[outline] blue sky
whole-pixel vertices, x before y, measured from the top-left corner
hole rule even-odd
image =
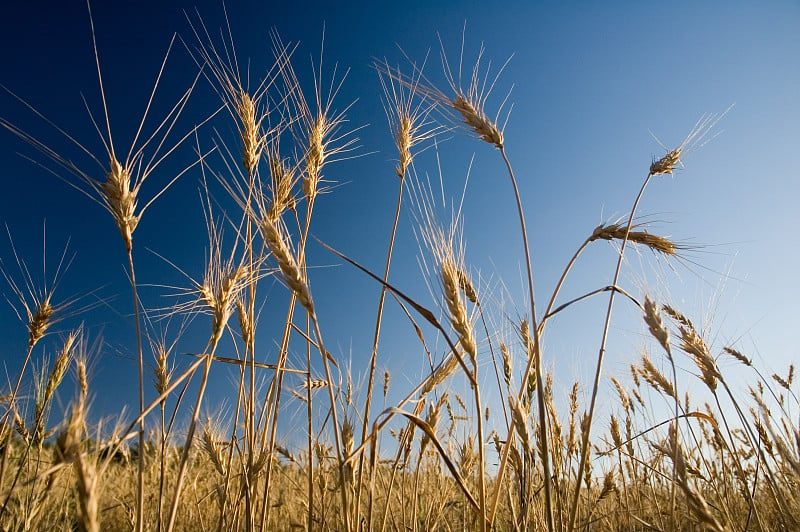
[[[542,307],[571,254],[598,223],[627,214],[653,157],[675,147],[704,113],[719,113],[736,104],[713,129],[714,141],[687,155],[684,170],[653,180],[639,209],[657,231],[689,246],[679,262],[630,253],[622,283],[640,298],[646,292],[677,307],[703,327],[713,346],[734,345],[768,370],[781,372],[800,355],[794,335],[800,287],[795,275],[800,261],[795,232],[800,225],[796,158],[800,129],[800,32],[800,6],[794,2],[619,3],[445,2],[370,3],[335,6],[328,2],[270,6],[264,2],[238,2],[227,9],[240,61],[249,57],[254,78],[270,61],[269,29],[276,28],[285,41],[300,42],[293,61],[302,83],[311,82],[311,58],[317,59],[325,30],[324,68],[350,69],[336,104],[341,110],[353,101],[347,127],[358,128],[360,158],[329,166],[326,176],[340,185],[318,203],[311,232],[377,272],[382,269],[396,193],[395,154],[383,111],[380,84],[371,63],[378,57],[406,67],[401,50],[418,63],[429,53],[426,74],[443,88],[437,31],[451,60],[457,57],[465,24],[465,63],[470,66],[482,41],[495,69],[513,54],[486,106],[491,115],[510,89],[513,108],[505,132],[507,151],[518,175],[530,233],[538,304]],[[63,182],[17,155],[43,159],[4,129],[0,138],[0,220],[9,227],[19,255],[27,260],[35,279],[41,276],[42,233],[46,218],[48,272],[68,239],[75,258],[56,293],[56,300],[95,290],[104,304],[90,312],[64,320],[33,357],[57,350],[60,334],[83,321],[92,338],[102,332],[106,345],[94,363],[92,388],[98,413],[113,413],[136,398],[133,324],[123,245],[109,215]],[[93,150],[102,148],[79,95],[98,113],[100,102],[86,5],[76,2],[14,2],[0,22],[0,82]],[[526,315],[519,233],[510,187],[497,151],[458,129],[440,139],[442,177],[447,194],[459,198],[474,155],[463,208],[467,263],[488,298],[504,301],[507,318]],[[132,136],[173,31],[194,44],[183,10],[197,9],[213,32],[224,24],[219,2],[148,2],[95,4],[92,8],[112,126],[123,140]],[[143,284],[187,287],[187,280],[157,256],[161,254],[196,278],[202,273],[205,240],[197,171],[190,171],[153,205],[134,235],[138,277]],[[365,372],[379,287],[314,244],[310,244],[311,283],[328,349],[341,361],[351,360],[356,380]],[[545,340],[545,362],[565,390],[577,378],[589,389],[605,307],[604,297],[580,306],[555,322]],[[399,398],[422,377],[426,361],[405,318],[389,303],[379,366],[393,372],[392,397]],[[410,210],[402,217],[391,282],[433,307],[421,270]],[[645,345],[644,328],[635,311],[618,302],[606,372],[622,374]],[[596,244],[580,261],[563,292],[564,300],[610,282],[614,265],[614,248]],[[5,92],[0,95],[0,115],[73,159],[81,154]],[[155,114],[171,105],[197,72],[181,43],[176,41],[156,102]],[[7,304],[0,311],[2,370],[15,379],[26,346],[24,327]],[[218,105],[202,79],[179,125],[186,130]],[[285,289],[268,281],[262,325],[270,330],[279,328]],[[232,373],[221,370],[207,401],[232,406]],[[416,159],[417,174],[440,179],[433,148]],[[199,317],[185,337],[185,350],[202,349],[205,320]],[[143,286],[142,302],[152,308],[170,304],[159,287]],[[192,159],[190,145],[163,165],[165,174]],[[8,238],[1,238],[0,253],[11,273],[16,274]],[[148,198],[164,180],[155,173],[142,192]],[[215,124],[227,135],[234,127],[223,119]],[[199,132],[204,143],[214,134],[208,127]],[[495,327],[511,329],[498,313]]]

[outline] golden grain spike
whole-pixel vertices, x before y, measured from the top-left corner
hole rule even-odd
[[[460,113],[466,124],[482,139],[502,150],[504,141],[503,134],[496,124],[490,120],[482,110],[477,109],[469,99],[462,94],[458,94],[450,103],[454,110]]]
[[[669,152],[659,160],[655,161],[651,164],[649,172],[651,176],[655,176],[665,174],[669,174],[673,173],[674,167],[678,164],[680,159],[681,150],[680,148]]]

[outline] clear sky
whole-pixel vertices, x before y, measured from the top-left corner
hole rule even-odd
[[[518,174],[533,249],[536,292],[542,306],[574,250],[599,223],[627,214],[651,161],[677,145],[704,113],[719,113],[736,104],[712,130],[713,141],[687,155],[683,170],[652,181],[638,212],[654,223],[650,229],[689,246],[677,262],[631,253],[622,284],[640,299],[646,292],[677,307],[703,328],[712,346],[734,345],[771,371],[783,372],[800,354],[796,338],[799,255],[796,232],[800,227],[797,146],[800,139],[800,6],[795,2],[604,2],[374,2],[361,4],[229,2],[228,14],[241,64],[249,57],[254,79],[272,59],[268,32],[275,27],[285,41],[300,43],[293,60],[302,84],[311,82],[311,57],[316,65],[324,28],[324,69],[350,70],[335,104],[340,110],[353,102],[347,127],[358,128],[360,158],[328,166],[325,176],[340,185],[319,201],[311,232],[376,271],[382,270],[396,196],[395,153],[381,103],[381,88],[372,63],[378,57],[407,68],[401,49],[418,63],[430,52],[426,71],[443,89],[438,33],[451,60],[456,60],[466,22],[465,63],[471,65],[482,42],[494,70],[513,54],[487,106],[491,116],[510,89],[513,108],[505,132],[507,151]],[[19,155],[45,160],[6,130],[0,131],[0,216],[35,279],[41,279],[43,226],[47,234],[46,264],[50,275],[68,238],[73,261],[56,292],[56,301],[92,292],[104,303],[90,312],[64,319],[33,356],[36,363],[59,347],[59,336],[83,321],[91,339],[102,333],[105,345],[94,361],[92,388],[98,415],[136,404],[135,344],[124,249],[109,214],[73,189]],[[78,0],[16,2],[4,7],[0,30],[0,82],[95,152],[102,148],[80,96],[84,95],[92,112],[101,113],[87,6]],[[504,302],[508,320],[526,315],[520,238],[510,187],[498,152],[458,130],[439,139],[445,193],[459,199],[473,157],[464,204],[465,258],[485,297]],[[112,125],[120,139],[131,139],[173,31],[195,44],[183,11],[196,8],[213,33],[225,23],[219,1],[97,2],[92,9]],[[201,275],[206,242],[197,171],[190,171],[149,209],[134,236],[143,303],[151,309],[171,304],[160,284],[187,288],[188,281],[157,255],[165,257],[196,278]],[[311,242],[309,246],[310,280],[328,349],[341,361],[351,360],[355,379],[364,378],[380,287]],[[582,305],[554,323],[545,340],[545,363],[563,390],[577,377],[590,389],[606,297]],[[393,372],[392,398],[400,397],[423,377],[426,360],[407,321],[390,301],[378,367]],[[402,216],[391,282],[435,308],[419,266],[411,210]],[[607,367],[609,374],[625,372],[645,342],[643,325],[633,309],[618,301]],[[565,300],[611,282],[615,260],[612,247],[596,243],[576,267],[562,295]],[[86,159],[60,135],[5,92],[0,95],[0,115],[77,162]],[[9,379],[15,378],[26,348],[26,332],[8,305],[0,309],[0,360]],[[155,103],[154,117],[171,105],[198,71],[178,40]],[[271,339],[282,322],[285,289],[268,279],[262,321]],[[202,79],[178,126],[186,130],[218,105]],[[232,408],[233,374],[226,369],[212,383],[208,402]],[[186,351],[202,349],[207,319],[200,317],[181,343]],[[416,171],[438,183],[439,173],[433,148],[417,158]],[[19,275],[6,234],[0,237],[0,254],[10,275]],[[162,167],[165,175],[192,160],[188,144]],[[168,178],[155,173],[142,193],[149,198]],[[207,146],[214,132],[204,127],[198,136]],[[227,135],[234,126],[222,119],[215,124]],[[512,329],[500,313],[494,326]],[[264,351],[276,352],[265,336]],[[1,290],[16,304],[7,285]]]

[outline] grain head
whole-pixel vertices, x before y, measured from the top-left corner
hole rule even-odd
[[[294,293],[301,304],[313,315],[314,309],[309,289],[305,278],[291,250],[286,242],[283,232],[277,223],[265,218],[262,222],[260,227],[263,235],[287,285]]]
[[[589,239],[591,242],[599,239],[611,241],[613,240],[622,241],[627,238],[627,241],[645,246],[656,252],[666,255],[675,255],[678,246],[668,238],[653,234],[646,231],[637,230],[638,225],[633,225],[630,231],[627,230],[627,226],[620,222],[616,222],[608,224],[600,224],[593,232]]]

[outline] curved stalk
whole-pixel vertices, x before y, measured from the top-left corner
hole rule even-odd
[[[292,290],[282,338],[276,373],[272,381],[276,384],[275,388],[274,405],[267,406],[273,411],[271,423],[268,452],[270,457],[274,451],[277,429],[277,421],[280,404],[280,391],[282,387],[284,368],[288,354],[289,343],[291,335],[294,312],[297,300],[296,294]],[[298,265],[306,276],[305,255],[305,247],[310,228],[311,219],[316,198],[311,197],[308,202],[304,226],[300,234],[300,240],[298,248]],[[266,469],[262,521],[262,525],[268,524],[270,506],[267,502],[270,488],[272,468],[272,461],[270,460]],[[313,516],[313,474],[310,470],[309,475],[312,475],[308,483],[309,491],[309,502],[308,525],[310,530]],[[308,364],[308,379],[311,379],[310,346],[307,346]],[[313,443],[310,439],[309,448],[309,463],[312,459],[312,449]],[[309,420],[309,434],[311,434],[311,420]],[[310,330],[307,315],[307,331]],[[300,231],[300,223],[298,218],[298,231]],[[308,390],[310,399],[311,390],[309,385]],[[309,417],[311,414],[311,409],[309,405]]]
[[[540,337],[543,333],[544,327],[548,319],[551,315],[552,310],[558,295],[566,280],[567,276],[576,262],[579,256],[592,240],[590,236],[581,244],[572,257],[563,271],[559,280],[557,283],[539,326],[539,331]]]
[[[382,284],[376,320],[371,357],[365,406],[364,410],[361,441],[365,441],[367,436],[370,412],[377,358],[377,353],[381,329],[383,311],[387,291],[386,286]],[[393,225],[388,248],[383,280],[388,281],[390,267],[401,208],[404,185],[404,179],[401,175],[399,189]],[[358,489],[356,499],[356,519],[360,518],[360,505],[364,460],[363,453],[359,458],[359,472]],[[367,515],[367,529],[372,530],[373,495],[370,491]],[[374,470],[370,470],[370,481],[374,474]]]
[[[349,508],[347,498],[347,493],[344,470],[346,457],[343,456],[341,439],[335,397],[327,352],[324,348],[320,328],[315,313],[309,312],[310,318],[313,323],[318,346],[325,370],[327,385],[331,407],[331,417],[332,421],[338,460],[339,472],[340,492],[343,508],[343,516],[346,526],[346,530],[351,531],[351,523],[349,517]]]
[[[589,437],[596,405],[605,351],[610,325],[614,299],[617,291],[613,289],[610,294],[599,352],[586,425],[583,431],[582,438],[581,460],[577,472],[577,477],[570,507],[569,522],[568,530],[573,531],[577,518],[577,508],[579,500],[580,488],[584,474],[584,470],[589,453]],[[636,198],[629,216],[624,239],[622,240],[612,285],[616,287],[618,283],[625,251],[629,235],[638,205],[653,174],[649,172]]]
[[[549,449],[545,399],[542,382],[540,337],[536,314],[531,256],[528,241],[525,220],[519,191],[513,169],[502,145],[498,147],[508,172],[515,196],[525,256],[533,341],[533,345],[535,356],[530,358],[522,378],[517,400],[522,398],[533,364],[536,365],[538,414],[540,419],[540,438],[543,451],[541,456],[544,480],[545,512],[549,531],[553,532],[553,523],[550,463],[547,449]],[[512,439],[513,423],[508,428],[508,434],[499,470],[490,513],[487,519],[490,525],[493,524],[503,483],[503,479],[510,452]]]
[[[215,334],[211,342],[209,351],[202,360],[204,363],[204,368],[199,391],[183,450],[179,468],[174,497],[171,506],[167,528],[167,532],[171,532],[174,527],[177,514],[177,509],[182,489],[188,462],[188,458],[191,448],[199,414],[200,408],[208,380],[211,364],[220,336]]]

